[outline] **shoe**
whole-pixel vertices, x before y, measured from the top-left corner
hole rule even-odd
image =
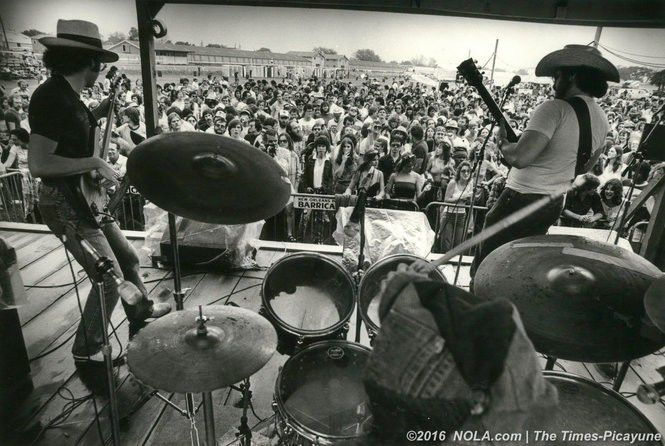
[[[289,242],[293,242],[293,243],[297,242],[297,239],[291,235],[290,234],[287,238],[288,243]]]
[[[104,364],[97,361],[75,361],[75,364],[78,376],[87,389],[97,396],[108,397],[109,395],[109,384],[107,378],[106,370]],[[114,373],[113,380],[113,385],[117,386],[118,384],[116,376]]]
[[[147,319],[154,319],[159,318],[171,312],[171,304],[167,302],[161,302],[155,303],[152,301],[147,301],[150,305],[146,307],[143,311],[140,311],[138,317],[129,319],[129,339],[131,340],[138,331],[147,325]]]
[[[608,379],[612,380],[616,378],[618,373],[618,363],[596,363],[598,364],[593,364],[594,368],[604,377]]]

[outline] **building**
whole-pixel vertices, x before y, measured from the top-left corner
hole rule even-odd
[[[164,65],[187,65],[189,62],[188,54],[192,51],[189,46],[176,45],[168,43],[155,42],[155,59],[157,64]],[[113,44],[104,45],[105,49],[115,52],[119,55],[118,65],[132,64],[136,64],[140,65],[140,49],[138,41],[124,40]]]
[[[324,54],[325,61],[324,66],[326,70],[329,70],[335,74],[340,75],[345,75],[349,73],[350,67],[350,62],[348,58],[344,55],[336,54]]]
[[[26,36],[23,34],[12,31],[6,31],[5,35],[6,37],[6,42],[3,35],[3,37],[1,40],[2,48],[11,51],[32,53],[33,51],[32,41],[30,37]]]
[[[44,37],[48,37],[51,35],[45,34],[38,34],[31,37],[30,38],[32,42],[32,51],[35,57],[39,58],[43,55],[45,48],[38,40]]]
[[[309,51],[290,51],[286,54],[289,54],[304,58],[310,62],[313,70],[312,74],[318,76],[323,76],[323,72],[325,65],[325,58],[323,54],[319,52]]]

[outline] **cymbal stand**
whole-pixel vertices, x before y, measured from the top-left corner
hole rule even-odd
[[[360,287],[360,283],[364,275],[364,260],[365,262],[364,249],[366,240],[365,229],[365,215],[367,192],[365,188],[360,188],[358,195],[359,216],[360,232],[360,242],[358,260],[357,270],[354,276],[356,284],[356,309],[355,342],[360,343],[360,336],[362,320],[361,315],[360,300],[358,295],[358,291]]]
[[[252,396],[252,392],[250,389],[251,384],[249,378],[245,378],[242,384],[238,386],[230,386],[231,389],[241,392],[242,396],[242,414],[236,435],[241,446],[251,446],[252,432],[247,422],[248,420],[247,414],[248,408],[252,406],[251,400]]]

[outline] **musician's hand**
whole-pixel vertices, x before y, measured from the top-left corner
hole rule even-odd
[[[97,171],[102,178],[107,181],[102,182],[105,187],[115,186],[119,186],[119,182],[116,176],[118,173],[107,163],[103,160],[99,158],[99,161]]]

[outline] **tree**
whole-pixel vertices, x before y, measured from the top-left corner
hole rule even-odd
[[[224,48],[224,46],[220,44],[210,43],[206,45],[206,47],[211,48]]]
[[[334,49],[322,47],[317,47],[313,49],[313,52],[318,52],[323,54],[327,54],[334,55],[338,54]]]
[[[187,41],[177,41],[176,40],[175,45],[192,46],[193,46],[192,44]]]
[[[354,55],[355,59],[363,61],[382,62],[382,60],[379,55],[376,54],[373,50],[369,49],[358,49]]]
[[[114,32],[109,35],[107,39],[108,43],[114,44],[122,41],[127,39],[126,35],[120,32]]]
[[[654,71],[648,68],[643,67],[639,66],[631,66],[629,67],[618,67],[618,71],[621,79],[627,81],[632,80],[641,81],[648,78],[652,75]]]
[[[659,92],[665,90],[665,70],[660,70],[662,71],[654,72],[651,74],[650,81],[652,84],[657,86]]]
[[[22,31],[22,34],[28,37],[32,37],[36,35],[42,34],[46,34],[41,31],[34,29],[28,29],[30,30],[26,30]]]
[[[528,75],[528,71],[525,69],[520,69],[515,73],[518,75],[523,76]]]
[[[139,38],[138,29],[135,27],[131,27],[128,34],[128,39],[131,40],[139,40]]]
[[[255,51],[260,52],[271,52],[270,48],[262,47]]]
[[[399,63],[402,65],[412,65],[414,64],[410,61],[406,60]]]

